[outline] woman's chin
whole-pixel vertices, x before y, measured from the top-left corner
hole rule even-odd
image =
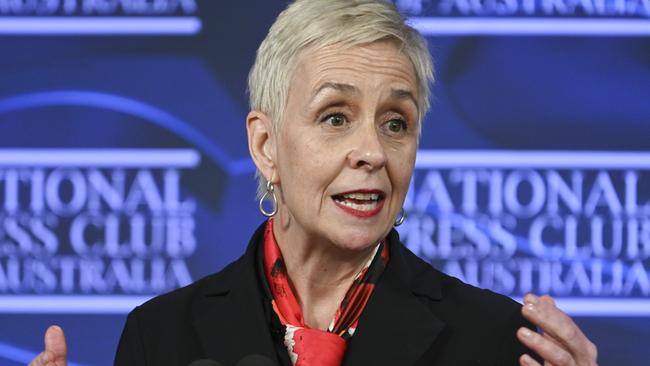
[[[342,250],[354,252],[359,252],[375,246],[375,245],[385,238],[384,232],[377,230],[346,230],[341,232],[334,238],[333,243]]]

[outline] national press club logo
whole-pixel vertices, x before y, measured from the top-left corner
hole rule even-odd
[[[0,0],[0,34],[15,35],[167,35],[193,36],[201,32],[202,25],[196,0],[47,0],[19,1],[9,0]]]
[[[2,240],[0,246],[0,292],[9,293],[156,293],[191,283],[191,277],[185,261],[196,249],[194,202],[181,194],[181,177],[190,169],[195,169],[200,161],[199,152],[189,149],[0,149],[0,179],[2,210]]]
[[[197,272],[206,273],[213,270],[197,259],[199,243],[210,241],[200,237],[198,227],[206,227],[218,205],[218,196],[224,180],[223,171],[204,146],[191,139],[191,126],[154,106],[112,95],[78,91],[30,94],[0,101],[0,203],[0,305],[4,311],[120,312],[133,307],[147,298],[192,283]]]
[[[518,298],[528,292],[547,293],[557,297],[567,310],[575,314],[596,315],[647,315],[650,309],[650,153],[601,151],[579,152],[553,151],[424,151],[419,152],[412,184],[405,205],[409,217],[399,229],[402,239],[411,250],[445,272],[477,286]]]
[[[420,16],[461,16],[526,17],[587,17],[650,18],[650,5],[642,0],[586,0],[582,1],[566,0],[506,0],[484,1],[458,0],[393,0],[397,7],[406,14]]]
[[[433,36],[488,35],[577,36],[650,36],[650,4],[644,0],[504,0],[484,1],[462,0],[393,0],[397,7],[408,17],[411,25],[425,35]]]

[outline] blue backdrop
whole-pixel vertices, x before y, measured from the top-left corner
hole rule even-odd
[[[0,365],[23,365],[42,349],[42,335],[49,323],[62,325],[69,340],[71,365],[110,365],[127,312],[151,296],[174,289],[216,271],[242,254],[250,233],[262,220],[255,199],[254,167],[248,157],[244,121],[247,112],[246,79],[257,47],[286,1],[162,1],[0,1]],[[400,0],[394,1],[427,38],[437,68],[432,110],[425,119],[416,169],[405,207],[408,215],[399,233],[411,250],[435,266],[466,281],[519,299],[528,291],[552,294],[599,347],[601,365],[646,365],[650,357],[646,343],[650,335],[650,36],[650,9],[646,2],[544,0],[491,2]]]

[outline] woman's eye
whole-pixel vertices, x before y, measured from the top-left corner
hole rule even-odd
[[[407,129],[407,125],[405,121],[397,119],[389,120],[386,124],[386,126],[390,132],[397,133],[405,131]]]
[[[347,121],[345,116],[341,114],[333,114],[326,116],[323,120],[323,122],[325,122],[335,127],[343,126],[346,122]]]

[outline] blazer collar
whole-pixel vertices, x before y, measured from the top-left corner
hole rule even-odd
[[[388,237],[390,248],[390,260],[361,316],[358,327],[349,344],[343,365],[410,365],[415,363],[433,343],[445,324],[433,314],[425,302],[441,300],[441,276],[402,245],[396,231],[392,230]],[[246,355],[259,354],[270,358],[279,365],[269,321],[270,306],[264,296],[266,283],[260,280],[257,272],[258,248],[263,241],[264,223],[255,232],[244,255],[207,282],[202,296],[192,310],[195,315],[194,325],[206,355],[227,365],[233,365]]]
[[[397,234],[393,229],[388,238],[391,251],[389,263],[361,316],[358,327],[350,342],[343,365],[414,365],[431,346],[445,325],[430,309],[425,302],[441,300],[441,277],[430,266],[419,259],[401,244]]]
[[[243,357],[254,354],[266,356],[279,364],[270,328],[267,313],[270,309],[264,297],[257,271],[258,246],[262,241],[264,224],[257,229],[250,242],[245,254],[218,274],[216,278],[206,284],[205,288],[193,311],[196,315],[193,322],[206,356],[221,362],[225,365],[234,365]]]

